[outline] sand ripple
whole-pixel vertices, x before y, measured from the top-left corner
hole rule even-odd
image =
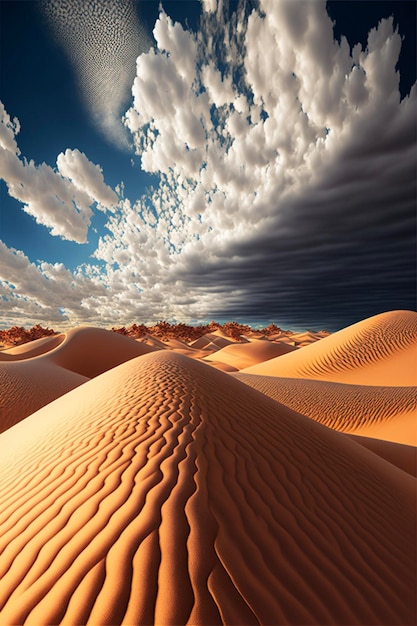
[[[247,368],[245,373],[294,378],[301,378],[370,385],[407,386],[417,385],[417,313],[410,311],[393,311],[375,316],[355,324],[319,341],[287,355]]]
[[[220,371],[170,351],[158,351],[127,362],[83,385],[35,413],[0,436],[0,623],[5,624],[198,624],[408,624],[415,623],[414,480],[350,440],[294,412]]]
[[[338,431],[372,436],[372,432],[378,433],[391,422],[393,426],[393,433],[387,439],[417,446],[417,387],[382,387],[336,383],[321,381],[283,378],[237,373],[234,376],[243,382],[296,411],[313,419],[328,427]],[[400,421],[406,425],[403,430],[399,426]]]

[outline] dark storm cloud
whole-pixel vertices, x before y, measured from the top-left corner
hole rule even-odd
[[[291,320],[303,326],[314,325],[333,327],[336,318],[338,328],[352,322],[352,317],[366,317],[391,308],[415,308],[416,298],[416,134],[415,117],[409,108],[408,115],[393,121],[393,126],[401,126],[402,132],[396,136],[391,126],[386,128],[381,123],[378,134],[375,128],[360,137],[354,136],[351,143],[327,170],[319,184],[305,188],[299,196],[282,207],[280,213],[268,222],[264,228],[244,241],[237,241],[224,251],[226,256],[236,261],[226,264],[219,252],[217,262],[199,267],[193,262],[188,267],[188,279],[193,287],[205,289],[213,282],[225,291],[238,287],[243,291],[235,303],[224,304],[210,311],[211,317],[224,317],[256,320],[265,317],[276,320]]]

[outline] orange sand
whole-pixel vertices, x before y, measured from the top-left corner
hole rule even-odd
[[[239,373],[235,373],[238,379],[283,404],[335,430],[417,446],[417,387],[382,387],[359,385],[351,385],[321,381],[283,378]]]
[[[417,386],[417,313],[409,311],[394,311],[378,315],[353,325],[291,354],[256,365],[247,369],[245,373],[294,378],[301,378],[366,385],[405,386]]]
[[[235,343],[227,346],[219,350],[213,354],[205,357],[205,361],[213,361],[220,362],[233,367],[238,370],[244,369],[261,362],[264,362],[270,359],[275,358],[295,350],[295,348],[284,343],[274,342],[260,339],[256,339],[246,343]]]
[[[0,433],[10,427],[40,408],[93,377],[139,355],[155,350],[156,348],[139,343],[132,339],[101,329],[86,327],[80,327],[63,334],[37,340],[13,348],[0,354]]]
[[[393,312],[364,321],[326,338],[283,355],[270,358],[271,351],[283,346],[272,340],[248,337],[246,343],[228,341],[217,333],[200,345],[171,342],[171,348],[85,327],[3,352],[0,356],[0,413],[4,430],[0,435],[0,624],[38,626],[49,624],[305,624],[416,624],[416,508],[415,449],[409,445],[415,420],[416,388],[409,367],[416,349],[416,313]],[[234,375],[217,369],[234,370],[233,365],[221,361],[222,353],[252,360],[262,356],[269,359]],[[215,349],[214,361],[198,362]]]

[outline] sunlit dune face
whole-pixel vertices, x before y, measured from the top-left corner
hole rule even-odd
[[[394,386],[415,386],[417,382],[417,313],[410,311],[394,311],[378,315],[353,325],[302,349],[279,359],[259,364],[247,369],[247,374],[256,374],[332,381],[336,382]]]

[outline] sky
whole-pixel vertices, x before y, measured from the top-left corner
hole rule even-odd
[[[36,0],[0,1],[0,327],[45,325],[61,330],[82,324],[104,327],[161,321],[195,323],[235,320],[253,325],[274,323],[284,328],[336,330],[386,310],[416,308],[416,5],[415,1],[227,0]]]

